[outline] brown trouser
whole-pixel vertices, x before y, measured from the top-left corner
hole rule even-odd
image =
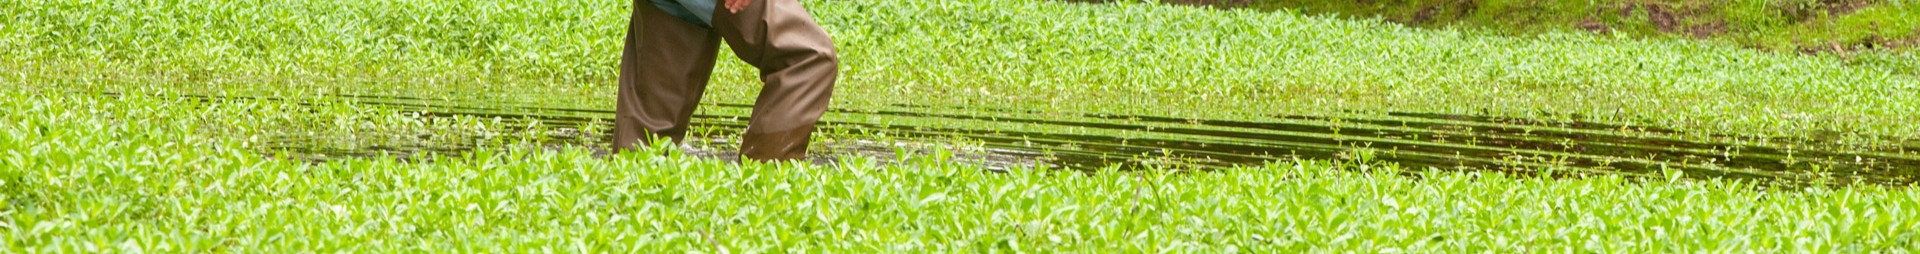
[[[740,59],[759,69],[764,86],[755,103],[741,146],[741,153],[745,158],[764,161],[803,159],[815,124],[826,109],[837,74],[838,59],[830,39],[797,0],[754,0],[748,7],[735,13],[717,7],[711,30],[674,17],[644,0],[635,1],[621,64],[614,145],[616,151],[634,149],[635,145],[665,138],[679,144],[686,137],[689,123],[715,64],[719,44],[723,38]]]

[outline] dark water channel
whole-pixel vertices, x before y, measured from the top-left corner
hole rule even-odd
[[[1688,138],[1682,133],[1664,129],[1585,122],[1567,122],[1436,114],[1396,113],[1378,117],[1348,118],[1278,115],[1266,120],[1187,119],[1137,115],[1076,114],[903,105],[880,108],[832,110],[823,120],[823,132],[883,133],[887,136],[936,143],[961,139],[986,148],[955,153],[958,161],[972,161],[1000,168],[1039,164],[1080,169],[1111,167],[1132,168],[1221,168],[1239,165],[1255,165],[1278,160],[1311,159],[1392,163],[1408,168],[1495,171],[1538,176],[1542,168],[1556,168],[1556,175],[1620,174],[1651,177],[1664,169],[1682,169],[1688,177],[1748,179],[1771,182],[1819,182],[1911,185],[1920,173],[1920,147],[1910,145],[1873,149],[1844,148],[1826,141],[1767,138]],[[422,117],[469,117],[496,118],[506,121],[538,121],[549,126],[612,125],[612,110],[504,106],[388,97],[356,97],[354,102],[411,111]],[[745,128],[746,116],[703,113],[715,111],[745,112],[751,105],[711,104],[695,117],[696,128],[712,131],[707,156],[731,159],[725,137]],[[814,145],[820,160],[849,155],[893,159],[898,147],[909,142],[857,141]],[[336,157],[387,153],[458,152],[469,148],[455,145],[439,147],[369,147],[345,150],[302,150],[295,141],[274,149]],[[604,133],[578,133],[598,142],[554,144],[604,150],[610,136]]]

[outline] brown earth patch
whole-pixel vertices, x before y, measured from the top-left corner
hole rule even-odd
[[[1780,10],[1781,14],[1796,22],[1802,22],[1820,18],[1823,14],[1827,17],[1831,17],[1849,14],[1862,8],[1881,2],[1876,0],[1817,0],[1819,1],[1810,3],[1802,2],[1798,3],[1791,1],[1778,1],[1773,4],[1776,9]]]
[[[1611,32],[1611,28],[1593,17],[1587,17],[1576,26],[1583,30],[1595,33],[1606,34]]]
[[[1854,1],[1828,0],[1821,1],[1828,6],[1828,12],[1830,16],[1836,16],[1850,14],[1859,9],[1875,4],[1877,1],[1856,0]]]
[[[1402,23],[1419,26],[1434,25],[1437,23],[1443,23],[1448,19],[1460,19],[1464,17],[1470,17],[1480,10],[1479,0],[1459,0],[1450,2],[1422,6],[1419,10],[1415,12],[1410,16],[1403,19],[1396,19],[1398,23]]]
[[[1480,7],[1477,0],[1462,0],[1454,3],[1456,17],[1469,17],[1474,13],[1479,11]]]
[[[1436,6],[1427,6],[1416,12],[1407,23],[1414,24],[1425,24],[1429,23],[1433,20],[1435,15],[1439,12],[1439,8]]]
[[[1676,13],[1669,8],[1663,5],[1647,4],[1644,7],[1648,20],[1656,26],[1660,30],[1669,32],[1673,30],[1679,23]]]
[[[1908,38],[1887,38],[1874,35],[1868,38],[1858,41],[1845,43],[1829,41],[1824,43],[1816,42],[1795,42],[1800,45],[1795,51],[1805,54],[1831,54],[1843,57],[1849,57],[1855,53],[1863,51],[1895,51],[1920,47],[1920,32]]]
[[[1602,18],[1621,19],[1637,19],[1644,18],[1654,29],[1663,33],[1683,35],[1689,38],[1701,39],[1724,34],[1729,30],[1730,25],[1725,20],[1711,20],[1697,21],[1699,16],[1709,16],[1711,7],[1703,4],[1629,3],[1616,3],[1596,6],[1593,15],[1577,23],[1575,27],[1591,32],[1602,33],[1613,31],[1602,21]]]
[[[1725,34],[1729,26],[1724,20],[1714,20],[1706,23],[1691,25],[1687,30],[1688,35],[1695,39],[1705,39],[1716,35]]]
[[[1891,38],[1878,35],[1870,35],[1866,38],[1857,41],[1845,42],[1825,41],[1827,42],[1815,41],[1810,42],[1802,41],[1795,41],[1799,46],[1794,50],[1804,54],[1830,54],[1848,57],[1857,52],[1866,51],[1894,51],[1910,49],[1920,47],[1920,28],[1916,28],[1915,31],[1904,37],[1897,37]],[[1870,24],[1873,28],[1878,28],[1878,24]]]

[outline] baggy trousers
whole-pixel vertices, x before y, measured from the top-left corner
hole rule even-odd
[[[660,140],[681,143],[687,134],[689,122],[708,82],[723,38],[738,57],[759,70],[764,86],[757,98],[741,143],[741,155],[752,160],[771,161],[804,159],[816,123],[827,107],[838,71],[838,57],[826,32],[820,28],[797,0],[756,0],[736,13],[718,7],[713,16],[711,29],[672,16],[644,0],[636,0],[631,18],[621,63],[613,149],[619,152]]]

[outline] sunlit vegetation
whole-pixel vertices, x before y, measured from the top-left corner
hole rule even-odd
[[[1243,8],[1317,15],[1331,15],[1358,18],[1375,18],[1419,27],[1477,29],[1512,35],[1534,34],[1552,31],[1584,31],[1621,36],[1685,38],[1770,50],[1848,55],[1862,53],[1905,52],[1920,44],[1920,7],[1920,3],[1907,0],[1753,0],[1713,1],[1691,0],[1627,1],[1535,1],[1479,0],[1343,1],[1255,0],[1165,0],[1158,2],[1224,8]]]
[[[594,155],[605,110],[613,105],[613,77],[628,5],[625,1],[183,1],[0,1],[0,87],[0,142],[0,235],[13,251],[285,252],[290,251],[561,251],[568,252],[719,251],[1231,251],[1367,250],[1425,252],[1595,251],[1600,252],[1869,252],[1920,247],[1920,197],[1908,187],[1839,182],[1784,186],[1693,176],[1678,169],[1617,176],[1554,164],[1522,164],[1530,174],[1415,167],[1362,146],[1333,158],[1308,158],[1205,168],[1147,163],[1147,168],[1039,166],[992,170],[955,159],[956,152],[937,149],[896,158],[841,157],[835,165],[734,163],[691,156],[671,146],[601,158]],[[1674,129],[1659,137],[1708,141],[1801,137],[1908,159],[1920,126],[1920,84],[1906,64],[1850,64],[1849,59],[1668,39],[1641,39],[1561,32],[1513,37],[1467,29],[1425,29],[1378,21],[1286,13],[1142,4],[1091,4],[1007,0],[805,1],[841,47],[844,71],[828,121],[839,123],[822,140],[885,139],[863,125],[1177,139],[1183,135],[997,122],[995,118],[1065,119],[1089,114],[1278,123],[1276,116],[1377,117],[1393,112],[1506,117],[1554,122],[1580,120],[1622,126],[1608,137],[1645,137],[1644,128]],[[753,71],[737,61],[725,60],[701,113],[725,123],[758,91]],[[355,149],[370,147],[459,147],[447,151],[316,159],[296,156],[288,147]],[[528,109],[587,120],[546,122],[438,112]],[[951,114],[1001,112],[963,121],[871,116],[857,112],[905,109]],[[1201,124],[1153,123],[1141,128],[1226,128]],[[955,148],[979,143],[962,137]]]

